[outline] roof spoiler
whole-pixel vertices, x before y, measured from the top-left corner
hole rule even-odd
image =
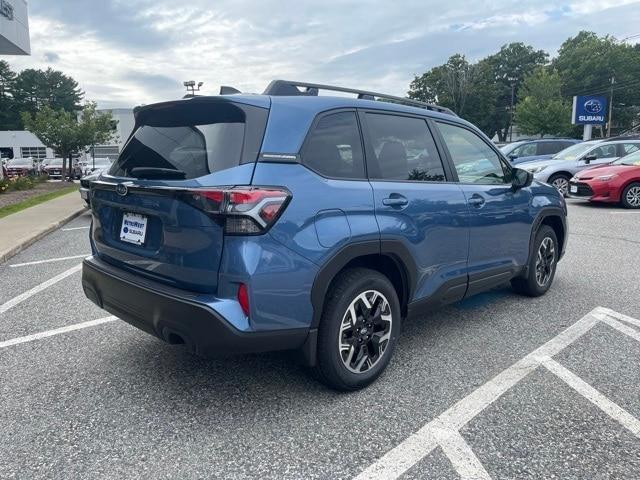
[[[356,94],[358,99],[371,100],[380,100],[412,106],[447,114],[457,116],[453,111],[448,108],[412,99],[375,92],[321,84],[282,80],[273,80],[267,87],[263,93],[264,95],[283,96],[317,96],[320,89],[321,90]]]

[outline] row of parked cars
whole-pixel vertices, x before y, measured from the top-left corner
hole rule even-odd
[[[61,178],[62,174],[63,158],[46,158],[42,160],[38,160],[31,157],[24,158],[4,159],[2,163],[3,174],[10,178],[21,176],[47,174],[50,178],[57,179]],[[73,179],[79,179],[94,172],[101,171],[110,167],[112,161],[108,158],[95,158],[88,161],[74,161],[71,168]]]
[[[629,136],[580,142],[569,139],[531,140],[516,142],[504,146],[500,149],[513,164],[533,174],[535,179],[553,185],[565,196],[582,198],[599,202],[618,203],[627,208],[640,208],[640,137]],[[555,154],[551,152],[554,148],[558,150]]]

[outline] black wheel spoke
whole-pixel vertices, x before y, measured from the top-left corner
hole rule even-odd
[[[383,355],[390,338],[392,325],[392,317],[389,302],[379,291],[370,290],[360,294],[352,301],[343,317],[339,334],[339,351],[341,359],[349,371],[356,373],[363,373],[373,367]]]

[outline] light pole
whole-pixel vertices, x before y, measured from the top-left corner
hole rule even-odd
[[[612,123],[613,98],[614,87],[615,83],[615,78],[613,75],[611,78],[611,90],[609,104],[608,126],[607,137],[611,137]]]
[[[511,144],[512,140],[513,128],[514,105],[515,87],[515,83],[514,79],[510,79],[511,81],[511,93],[510,114],[509,135],[509,141]]]
[[[198,82],[196,88],[196,82],[193,80],[189,80],[191,81],[187,81],[183,82],[183,84],[186,88],[188,93],[187,93],[186,97],[191,97],[195,96],[195,92],[200,90],[200,88],[203,84],[203,82]]]

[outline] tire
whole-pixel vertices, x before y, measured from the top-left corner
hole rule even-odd
[[[537,232],[534,241],[534,246],[530,260],[528,265],[526,277],[521,277],[513,279],[511,283],[514,289],[521,294],[533,297],[537,297],[545,294],[549,289],[554,279],[557,265],[560,248],[556,235],[553,229],[547,225],[542,225]],[[545,245],[543,249],[543,241]],[[549,244],[551,248],[549,252]]]
[[[316,376],[329,387],[343,391],[352,391],[360,389],[368,385],[378,378],[388,365],[394,351],[401,328],[401,312],[397,293],[388,278],[376,271],[363,268],[355,268],[343,272],[336,279],[326,298],[318,331],[317,365],[315,369]],[[367,322],[363,314],[367,313],[367,302],[371,308],[377,307],[371,322]],[[356,319],[355,327],[352,320],[354,311]]]
[[[554,174],[548,179],[548,183],[553,186],[565,197],[568,195],[569,181],[570,177],[565,174]]]
[[[621,198],[621,204],[626,208],[632,209],[636,209],[640,208],[640,182],[636,182],[628,185],[623,191]]]

